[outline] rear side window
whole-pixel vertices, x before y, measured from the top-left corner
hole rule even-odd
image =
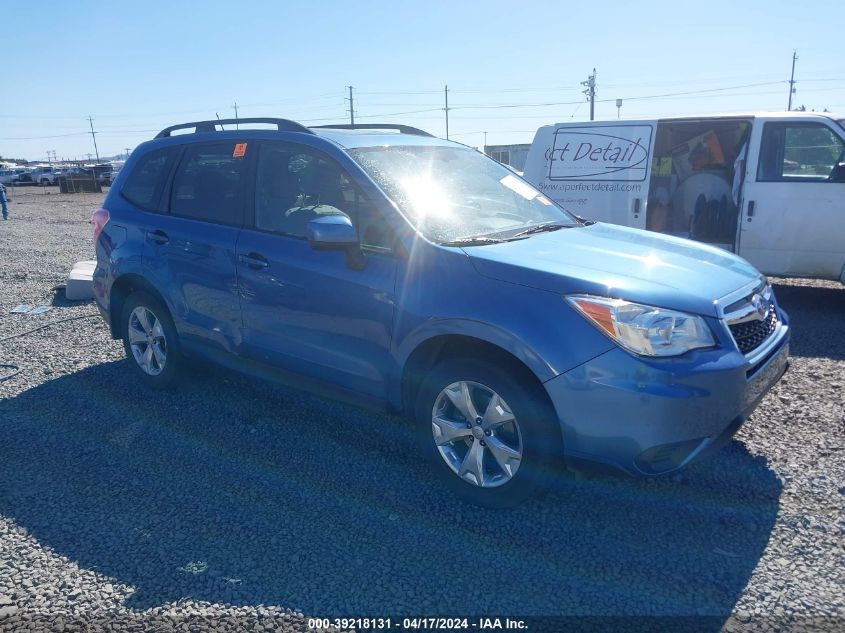
[[[245,159],[247,143],[227,143],[188,146],[174,177],[172,189],[170,209],[172,215],[222,224],[241,226],[243,211],[243,191],[246,173]]]
[[[166,148],[152,151],[140,158],[126,178],[121,190],[121,195],[134,205],[148,211],[157,211],[159,207],[159,201],[173,160],[174,152],[171,148]]]

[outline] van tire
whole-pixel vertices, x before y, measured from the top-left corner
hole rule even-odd
[[[132,294],[125,301],[121,321],[121,332],[127,361],[136,377],[149,387],[162,390],[175,386],[180,380],[184,362],[176,330],[168,310],[162,303],[145,292],[140,291]],[[148,332],[151,336],[152,344],[145,341],[144,336]],[[150,353],[146,354],[146,349],[150,347]]]
[[[562,445],[559,427],[554,412],[540,386],[500,366],[474,359],[458,358],[445,360],[434,367],[424,380],[415,403],[415,418],[421,451],[445,486],[462,500],[475,505],[498,508],[513,506],[545,490],[553,474]],[[502,403],[503,420],[511,413],[514,421],[492,429],[486,429],[485,402],[491,403],[490,392]],[[478,418],[471,422],[458,409],[452,400],[465,383]],[[484,485],[478,485],[475,473],[480,469],[465,465],[465,461],[479,454],[484,453],[479,461]],[[448,433],[460,433],[454,442],[438,445],[434,434],[441,433],[441,443],[446,437],[440,429],[445,427]],[[515,454],[514,449],[522,453],[518,463],[506,456]],[[467,422],[466,432],[457,422]],[[485,430],[469,429],[470,423]]]

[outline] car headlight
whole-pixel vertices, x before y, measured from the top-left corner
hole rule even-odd
[[[711,331],[702,317],[685,313],[621,300],[585,295],[570,295],[565,299],[591,322],[623,348],[636,354],[657,357],[677,356],[693,349],[713,347],[715,343]]]

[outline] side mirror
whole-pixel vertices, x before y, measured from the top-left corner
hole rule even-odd
[[[359,239],[350,219],[344,214],[322,216],[309,221],[307,227],[308,239],[312,249],[319,250],[343,250],[346,254],[346,263],[349,268],[355,270],[362,270],[366,265],[366,257],[360,247]]]
[[[312,248],[320,250],[345,250],[351,247],[357,247],[359,243],[357,234],[349,218],[345,215],[325,215],[309,221],[307,227],[308,240]]]

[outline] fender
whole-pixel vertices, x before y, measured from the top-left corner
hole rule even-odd
[[[551,365],[524,341],[503,328],[476,320],[461,318],[433,318],[424,322],[408,334],[397,347],[393,354],[399,367],[403,369],[413,351],[426,341],[438,336],[455,335],[478,339],[496,346],[512,354],[530,369],[542,383],[558,375]]]

